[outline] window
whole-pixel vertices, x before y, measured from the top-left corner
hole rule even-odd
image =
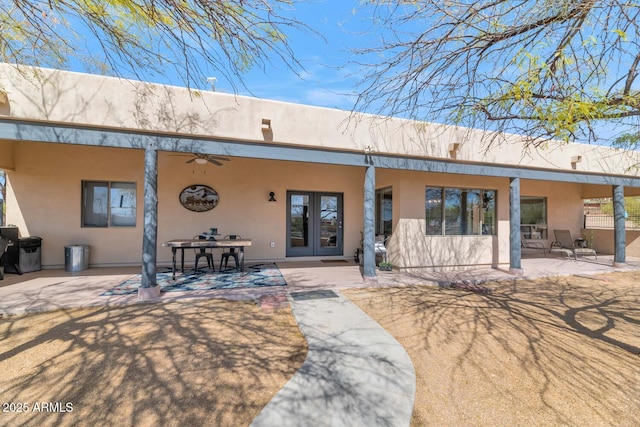
[[[437,235],[442,234],[442,222],[443,217],[442,210],[442,188],[426,188],[426,217],[427,235]]]
[[[427,187],[425,193],[426,235],[491,235],[496,234],[496,223],[495,212],[496,190],[490,190],[446,188],[436,187]]]
[[[524,196],[520,198],[521,218],[521,230],[524,234],[525,238],[530,239],[547,239],[547,199],[544,197],[534,197]]]
[[[376,190],[376,227],[375,231],[376,235],[388,236],[392,234],[392,188],[390,187],[380,189]]]
[[[101,227],[136,226],[136,184],[129,182],[82,181],[82,227]]]

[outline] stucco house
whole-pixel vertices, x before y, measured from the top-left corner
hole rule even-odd
[[[545,150],[526,150],[521,136],[495,134],[490,148],[479,130],[389,118],[209,91],[199,91],[123,79],[46,69],[20,68],[5,64],[0,65],[0,167],[7,172],[6,224],[16,224],[23,236],[42,236],[41,262],[45,269],[64,266],[64,245],[86,244],[91,246],[90,266],[144,265],[142,276],[155,277],[155,265],[170,264],[172,252],[161,244],[173,238],[188,238],[215,227],[219,234],[238,234],[253,241],[246,251],[246,261],[332,259],[351,259],[364,235],[364,276],[375,276],[373,247],[376,235],[387,238],[388,260],[400,270],[458,268],[484,265],[520,272],[521,232],[548,245],[553,239],[552,229],[568,229],[576,236],[582,235],[583,198],[614,197],[616,209],[616,230],[601,238],[599,251],[614,253],[615,263],[624,263],[629,238],[624,229],[624,195],[640,195],[640,175],[632,166],[640,161],[639,153],[591,145],[550,143]],[[181,197],[187,190],[207,189],[208,209],[188,209]],[[222,167],[207,161],[204,155],[223,157]]]

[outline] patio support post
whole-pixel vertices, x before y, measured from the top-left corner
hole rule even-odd
[[[521,220],[520,197],[520,178],[510,178],[510,265],[509,272],[515,275],[522,276],[524,272],[521,266],[521,239],[520,228]]]
[[[157,146],[155,142],[150,142],[145,149],[144,208],[144,220],[143,229],[141,285],[138,292],[138,298],[141,300],[148,300],[160,297],[160,288],[157,284],[156,279],[157,243],[157,216],[158,212],[157,179],[157,165],[158,161],[157,150]]]
[[[363,237],[363,251],[364,249],[363,273],[365,278],[372,278],[376,276],[375,261],[375,174],[375,168],[373,164],[369,164],[365,172],[364,193],[364,214]]]
[[[626,236],[624,187],[621,185],[615,185],[613,188],[613,199],[614,221],[614,256],[613,267],[619,267],[624,265],[626,261]]]

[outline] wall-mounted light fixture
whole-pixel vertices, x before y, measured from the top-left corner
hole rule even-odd
[[[573,170],[577,169],[577,164],[581,162],[582,158],[582,156],[572,156],[571,159],[571,166]]]
[[[275,195],[275,194],[273,191],[269,193],[269,197],[268,201],[271,202],[276,202]]]
[[[267,132],[271,131],[271,120],[269,119],[264,119],[264,118],[262,119],[261,128],[262,132]]]
[[[451,143],[448,148],[449,150],[449,154],[452,159],[456,159],[459,149],[460,143]]]

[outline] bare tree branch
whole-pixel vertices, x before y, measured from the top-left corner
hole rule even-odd
[[[3,36],[0,40],[0,60],[11,63],[60,68],[68,68],[79,63],[90,71],[143,79],[156,75],[177,74],[188,87],[201,87],[206,83],[205,78],[214,70],[228,78],[231,84],[242,79],[242,75],[252,67],[262,66],[272,61],[282,61],[296,71],[302,69],[301,64],[296,60],[286,35],[297,32],[317,34],[309,27],[296,19],[292,9],[293,1],[285,0],[139,0],[114,0],[107,2],[96,0],[9,0],[0,2],[0,22]]]
[[[363,14],[372,14],[379,34],[391,34],[374,45],[357,50],[357,63],[362,66],[363,76],[355,109],[430,121],[435,121],[526,135],[535,140],[553,138],[568,140],[595,141],[610,140],[636,126],[640,111],[640,90],[637,80],[640,63],[640,5],[624,1],[602,0],[499,0],[470,2],[461,0],[426,0],[406,2],[370,0],[360,9]]]

